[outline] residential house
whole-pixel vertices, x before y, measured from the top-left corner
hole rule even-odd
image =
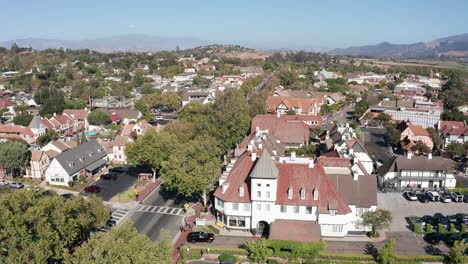
[[[131,122],[136,122],[143,117],[142,113],[140,111],[133,109],[105,109],[107,110],[101,109],[104,111],[108,113],[111,117],[114,116],[118,118],[120,118],[120,122],[125,125],[129,124]]]
[[[195,101],[199,102],[203,104],[206,104],[214,102],[215,94],[214,92],[188,92],[184,94],[182,100],[182,106],[184,106],[189,103]]]
[[[412,152],[412,147],[415,146],[416,142],[420,141],[426,145],[432,151],[434,144],[427,130],[421,126],[417,125],[414,125],[409,122],[402,121],[397,127],[401,132],[400,141],[402,141],[402,148],[406,152]]]
[[[329,124],[326,129],[326,131],[322,134],[321,139],[322,139],[324,144],[325,144],[324,148],[326,152],[327,151],[333,150],[335,144],[341,144],[342,141],[357,139],[357,136],[355,131],[348,123],[342,124],[344,123],[337,123],[335,124]]]
[[[52,158],[63,152],[64,152],[77,146],[78,145],[76,141],[59,141],[55,140],[57,141],[51,141],[41,148],[41,150],[46,152],[49,157]]]
[[[26,170],[26,177],[34,178],[39,179],[44,179],[45,177],[45,172],[49,164],[50,158],[45,151],[41,150],[31,150],[31,158],[30,165]]]
[[[152,129],[154,129],[154,127],[145,120],[141,120],[134,124],[128,124],[123,127],[120,132],[120,136],[130,137],[132,136],[132,132],[134,132],[136,136],[140,136],[145,134],[148,131]]]
[[[463,143],[468,142],[468,127],[465,126],[465,122],[459,121],[440,121],[440,123],[438,127],[439,132],[442,136],[443,142],[444,147],[453,142]]]
[[[39,105],[35,102],[34,97],[34,95],[32,94],[19,94],[11,97],[12,102],[17,105],[21,105],[23,104],[29,107],[36,107]]]
[[[10,100],[6,99],[1,99],[0,97],[0,110],[5,110],[9,112],[10,113],[14,113],[14,105]]]
[[[113,162],[114,163],[127,163],[127,157],[125,153],[125,148],[127,143],[130,143],[134,141],[129,136],[125,136],[117,135],[113,141],[111,141],[107,142],[109,160]]]
[[[77,130],[78,126],[78,122],[71,116],[66,113],[62,113],[64,114],[58,115],[54,114],[51,118],[42,118],[42,123],[46,125],[48,129],[49,130],[53,130],[60,134],[69,135],[73,134],[73,132]]]
[[[134,100],[131,98],[127,98],[124,96],[104,96],[106,97],[93,99],[92,103],[92,107],[99,108],[132,108],[134,105]]]
[[[352,160],[354,165],[352,166],[356,166],[360,169],[364,171],[368,174],[372,174],[374,167],[373,161],[372,159],[360,141],[356,139],[350,139],[348,140],[344,140],[337,142],[333,145],[333,149],[327,152],[322,156],[331,157],[337,157],[346,158]]]
[[[197,73],[195,72],[185,72],[178,74],[174,76],[174,82],[183,82],[192,81],[195,76],[197,76]]]
[[[66,109],[64,110],[64,114],[66,114],[74,119],[77,123],[77,129],[79,130],[83,129],[87,130],[89,126],[89,124],[87,120],[87,118],[90,112],[91,111],[86,108],[84,109]]]
[[[275,161],[267,150],[246,151],[235,160],[233,164],[229,164],[226,171],[219,180],[219,186],[214,193],[215,199],[214,205],[217,220],[225,224],[230,230],[248,230],[255,229],[260,236],[265,230],[269,229],[270,239],[293,240],[298,240],[306,242],[318,241],[323,237],[343,237],[349,235],[364,235],[367,229],[362,223],[362,215],[366,212],[375,210],[377,205],[376,184],[376,178],[364,173],[351,171],[351,163],[348,159],[336,158],[321,158],[313,160],[307,158],[285,157]],[[295,232],[286,232],[291,226],[295,227]]]
[[[94,177],[95,174],[101,172],[106,167],[108,162],[107,151],[95,140],[90,140],[72,149],[63,152],[55,157],[51,162],[45,173],[45,177],[47,182],[54,185],[60,185],[67,186],[69,182],[78,180],[80,176],[85,176]]]
[[[14,140],[18,140],[21,139],[25,141],[29,144],[36,142],[36,138],[33,132],[29,127],[25,127],[20,125],[15,125],[12,123],[8,123],[10,124],[0,124],[0,141]]]
[[[47,126],[42,122],[42,118],[38,115],[35,115],[31,121],[28,127],[30,128],[34,135],[36,139],[41,136],[47,133]]]
[[[445,159],[441,157],[433,157],[431,153],[426,156],[413,156],[411,152],[404,156],[393,156],[380,167],[378,169],[379,186],[386,188],[395,188],[399,190],[406,188],[417,189],[423,189],[452,188],[456,187],[456,180],[452,173],[453,164],[451,160]]]
[[[273,113],[285,114],[291,111],[298,115],[319,115],[322,103],[322,98],[298,98],[286,97],[274,96],[270,96],[266,99],[267,111]]]

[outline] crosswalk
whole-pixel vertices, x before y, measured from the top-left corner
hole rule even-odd
[[[143,212],[160,214],[179,215],[183,215],[184,213],[183,209],[179,208],[168,207],[160,206],[142,205],[137,208],[136,209],[135,211]]]
[[[117,226],[119,224],[130,212],[130,210],[124,209],[118,209],[111,214],[111,219],[115,221]]]

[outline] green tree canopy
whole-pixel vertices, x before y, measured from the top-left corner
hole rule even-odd
[[[28,126],[33,118],[33,116],[29,114],[21,114],[14,117],[13,122],[15,125]]]
[[[37,138],[36,143],[41,146],[43,146],[50,142],[51,141],[56,140],[60,137],[59,136],[54,130],[49,130],[48,132],[42,135]]]
[[[99,110],[95,110],[90,113],[89,114],[87,118],[89,123],[89,124],[94,125],[98,125],[96,126],[109,124],[111,123],[111,119],[109,114],[103,111]]]
[[[26,168],[30,164],[31,154],[26,143],[19,141],[9,141],[5,142],[0,142],[0,167],[6,170],[7,174],[15,174],[15,171]]]
[[[71,257],[69,262],[73,264],[91,264],[98,263],[103,264],[126,263],[171,263],[172,259],[171,255],[172,251],[171,241],[167,230],[161,230],[160,238],[158,242],[153,242],[147,237],[138,233],[138,232],[133,226],[131,222],[125,222],[121,227],[112,228],[108,233],[96,233],[92,234],[89,240],[76,249]]]
[[[453,142],[449,144],[448,144],[445,149],[446,153],[448,154],[450,158],[459,157],[460,157],[464,156],[465,152],[465,145],[462,143],[457,142]]]
[[[460,241],[455,241],[453,246],[450,249],[448,256],[450,263],[457,264],[463,264],[468,262],[468,255],[467,257],[466,252],[468,249],[468,243],[465,243],[464,240],[458,240]]]
[[[392,219],[392,216],[390,211],[382,209],[377,209],[379,210],[366,212],[363,216],[363,221],[364,225],[370,225],[372,229],[371,234],[373,236],[377,235],[376,234],[377,229],[383,228],[388,226]]]
[[[418,140],[412,148],[413,151],[420,153],[430,153],[431,151],[431,149],[423,142],[419,140]]]
[[[263,238],[262,238],[252,241],[248,241],[246,244],[246,251],[247,249],[249,259],[257,263],[265,263],[272,254],[273,253],[271,249],[267,246],[269,245],[267,240]]]
[[[396,256],[394,252],[395,244],[396,244],[395,240],[390,240],[386,242],[384,246],[378,253],[376,259],[379,264],[393,264],[397,263],[397,261]]]
[[[75,98],[76,99],[68,100],[70,99],[65,99],[64,104],[64,109],[83,109],[85,108],[87,103],[86,101],[81,99]]]
[[[358,119],[359,118],[360,118],[369,107],[369,105],[366,100],[360,100],[360,101],[356,103],[355,108],[354,114],[354,118]]]
[[[60,263],[64,257],[64,253],[86,239],[91,229],[102,226],[110,215],[103,205],[100,199],[91,196],[86,199],[82,196],[77,196],[70,199],[66,199],[56,194],[45,191],[36,192],[21,190],[13,193],[3,193],[0,197],[0,241],[4,254],[0,255],[0,263]]]

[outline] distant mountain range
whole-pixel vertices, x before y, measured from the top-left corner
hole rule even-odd
[[[0,42],[0,46],[9,47],[14,43],[21,47],[31,47],[36,50],[42,50],[50,48],[55,49],[59,48],[70,49],[89,49],[101,52],[128,51],[150,51],[171,50],[175,50],[178,45],[182,49],[191,48],[209,44],[202,40],[194,38],[167,38],[152,36],[141,34],[130,34],[128,35],[121,35],[109,37],[93,39],[73,40],[44,39],[40,38],[32,38],[18,39]]]
[[[375,45],[370,45],[358,47],[352,47],[341,49],[336,49],[328,51],[329,54],[342,55],[359,56],[382,57],[409,58],[438,58],[446,56],[453,57],[468,57],[468,34],[463,34],[439,39],[427,43],[422,42],[411,44],[393,44],[385,42]]]

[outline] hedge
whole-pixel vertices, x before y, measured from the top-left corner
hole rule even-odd
[[[180,246],[180,251],[182,258],[187,259],[197,259],[201,258],[201,251],[202,249],[205,253],[207,248],[211,249],[210,250],[209,253],[212,254],[222,254],[224,253],[234,255],[242,255],[246,256],[248,252],[244,249],[236,248],[211,247],[207,246],[189,245],[185,245],[181,247]],[[191,249],[189,250],[191,251],[187,251],[187,248]]]
[[[426,234],[429,234],[434,233],[433,226],[431,224],[427,223],[426,224]]]
[[[373,256],[369,255],[359,254],[337,253],[325,252],[321,252],[318,258],[319,259],[325,260],[329,260],[358,261],[374,261],[374,260]]]
[[[221,233],[219,232],[221,231],[212,225],[209,225],[206,227],[214,233],[217,234]]]
[[[313,258],[314,256],[318,256],[321,251],[326,249],[326,243],[322,241],[318,242],[305,243],[297,241],[277,240],[268,240],[268,248],[272,249],[273,253],[272,254],[273,256],[289,258],[292,257],[303,258],[301,257]]]
[[[220,262],[228,260],[231,260],[235,262],[237,259],[234,255],[225,253],[222,253],[218,258],[218,259]]]
[[[460,192],[462,194],[468,194],[468,188],[453,188],[448,190],[451,192]]]
[[[416,223],[413,225],[413,230],[416,234],[420,234],[421,232],[420,228],[420,224]]]
[[[466,229],[466,224],[461,224],[461,226],[460,233],[463,234],[467,232]]]

